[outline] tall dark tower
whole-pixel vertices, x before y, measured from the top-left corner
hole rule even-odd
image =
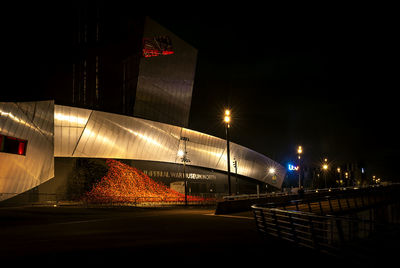
[[[21,30],[15,26],[15,31],[23,40],[17,41],[21,48],[14,48],[12,55],[13,68],[9,68],[15,77],[10,78],[10,89],[1,91],[1,101],[23,101],[54,100],[56,104],[73,106],[132,116],[187,127],[191,102],[197,55],[197,50],[150,18],[137,14],[129,4],[106,1],[74,1],[71,5],[38,14],[22,25]],[[18,60],[16,54],[22,55]],[[26,29],[30,24],[32,29]]]
[[[93,6],[81,4],[75,8],[74,25],[74,50],[72,69],[71,105],[128,115],[186,127],[188,123],[197,56],[197,50],[150,18],[132,15],[130,10],[126,8],[95,4]]]

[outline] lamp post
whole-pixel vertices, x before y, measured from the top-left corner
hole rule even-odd
[[[178,151],[178,156],[180,156],[183,163],[183,169],[184,183],[185,201],[185,206],[187,206],[187,181],[185,169],[186,163],[191,161],[187,158],[186,143],[188,140],[189,142],[189,138],[185,137],[181,137],[180,140],[184,141],[184,149],[183,151],[181,150]]]
[[[229,131],[231,118],[230,115],[230,110],[226,109],[225,112],[224,120],[226,128],[226,132],[227,148],[227,165],[228,183],[228,194],[230,197],[231,193],[231,188],[230,169],[230,156],[229,137]]]
[[[299,190],[300,192],[301,186],[301,167],[302,169],[301,160],[301,155],[303,151],[302,150],[302,146],[298,146],[297,152],[298,156],[298,160],[299,174],[299,180],[298,184]]]
[[[324,178],[325,184],[325,188],[327,188],[327,184],[326,179],[327,175],[327,171],[329,167],[327,161],[328,161],[326,157],[324,160],[324,162],[322,166],[322,168],[324,172]]]
[[[234,158],[233,165],[235,169],[235,176],[236,182],[235,189],[236,189],[235,191],[238,196],[239,192],[238,181],[237,166],[237,161],[235,157]]]

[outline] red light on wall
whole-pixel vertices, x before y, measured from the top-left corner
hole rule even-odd
[[[171,55],[175,53],[172,51],[164,51],[163,50],[162,55]]]
[[[18,154],[21,155],[25,155],[25,142],[21,142],[20,140],[18,147]]]
[[[147,58],[152,57],[166,55],[170,55],[174,54],[174,51],[173,51],[171,39],[167,36],[156,36],[158,37],[148,38],[143,38],[143,48],[142,50],[143,56]]]
[[[26,155],[27,143],[29,141],[21,139],[13,137],[2,135],[0,135],[0,152],[22,155]]]

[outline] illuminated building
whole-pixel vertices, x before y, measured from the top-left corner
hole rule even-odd
[[[182,181],[182,163],[178,154],[185,144],[190,163],[186,163],[186,175],[193,193],[226,193],[226,140],[181,127],[139,118],[68,106],[55,105],[52,101],[23,103],[0,103],[0,124],[2,137],[10,136],[27,142],[25,155],[6,152],[0,152],[0,188],[1,198],[5,199],[34,188],[55,177],[54,184],[43,185],[43,193],[58,191],[66,191],[59,186],[65,184],[68,174],[74,169],[74,159],[126,159],[151,177],[161,180],[168,186],[172,183]],[[254,191],[257,183],[268,184],[280,189],[285,173],[284,167],[265,156],[235,143],[231,143],[231,155],[237,160],[237,174],[243,179],[247,178]],[[273,177],[269,171],[272,166],[276,170]],[[186,142],[181,137],[188,137]]]
[[[92,181],[73,180],[78,168],[88,168],[89,162],[105,166],[106,159],[117,159],[139,169],[153,179],[171,188],[180,189],[184,176],[188,181],[188,192],[193,195],[204,194],[223,194],[227,192],[226,169],[227,171],[226,140],[192,130],[187,128],[196,66],[197,50],[148,17],[116,16],[109,15],[121,10],[111,10],[106,6],[95,6],[91,8],[84,6],[75,10],[72,50],[68,55],[73,56],[70,63],[64,54],[54,59],[58,64],[48,65],[56,73],[49,79],[42,91],[35,91],[29,102],[16,96],[3,98],[0,104],[0,200],[4,200],[28,191],[44,198],[65,199],[79,189],[87,189]],[[236,159],[239,187],[232,192],[251,193],[256,191],[256,185],[270,185],[280,189],[286,170],[279,164],[265,156],[235,143],[231,143],[231,159]],[[182,162],[182,152],[186,147],[188,161]],[[272,166],[275,170],[274,175],[268,172]],[[60,65],[67,71],[59,73]]]

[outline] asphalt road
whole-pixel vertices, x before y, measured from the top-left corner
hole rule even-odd
[[[216,216],[213,209],[193,208],[146,209],[134,208],[102,208],[96,209],[61,207],[27,207],[25,208],[0,208],[0,251],[1,263],[18,264],[22,263],[59,265],[64,264],[126,264],[126,262],[143,266],[143,263],[182,266],[221,264],[232,265],[241,263],[248,264],[276,261],[290,265],[297,264],[300,257],[310,253],[273,241],[261,239],[257,233],[251,212],[221,216]]]

